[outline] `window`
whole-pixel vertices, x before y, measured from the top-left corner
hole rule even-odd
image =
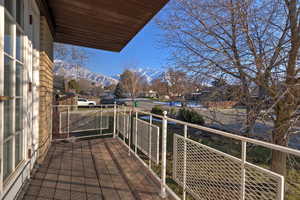
[[[13,3],[14,0],[5,0],[4,3],[5,7],[8,13],[9,12],[12,16],[13,12],[13,5],[14,1]]]
[[[5,37],[4,50],[6,54],[7,52],[7,54],[12,56],[13,52],[13,28],[14,28],[12,20],[9,19],[11,18],[7,15],[9,14],[5,14]]]
[[[16,0],[16,21],[22,28],[24,24],[23,22],[24,16],[23,18],[24,14],[24,5],[23,0]]]
[[[4,125],[3,130],[3,177],[4,181],[9,177],[24,158],[24,151],[23,116],[23,87],[24,83],[23,78],[24,74],[23,51],[23,37],[24,33],[23,28],[24,11],[23,0],[5,0],[4,3],[5,10],[4,19],[5,26],[4,35],[4,63],[3,67],[4,77],[3,84],[4,88],[3,95],[9,97],[9,100],[4,101],[3,106],[4,117],[3,122]]]

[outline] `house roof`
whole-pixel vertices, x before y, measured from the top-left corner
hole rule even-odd
[[[42,12],[52,24],[55,40],[57,42],[65,43],[99,49],[114,51],[121,51],[128,43],[169,0],[37,0],[40,7],[43,7]]]

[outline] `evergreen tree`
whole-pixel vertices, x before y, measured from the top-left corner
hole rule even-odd
[[[124,90],[119,82],[116,86],[114,94],[115,94],[116,98],[120,98],[124,97],[123,93],[124,95]]]

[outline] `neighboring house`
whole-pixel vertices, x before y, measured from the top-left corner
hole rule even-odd
[[[239,95],[240,95],[239,90],[240,92],[240,87],[239,85],[235,85],[225,84],[227,85],[217,86],[210,86],[204,87],[196,92],[186,94],[185,98],[188,100],[198,101],[202,103],[209,101],[219,102],[226,101],[235,101],[237,100]]]
[[[185,99],[187,100],[200,101],[202,96],[203,96],[203,92],[192,92],[194,93],[186,94]]]
[[[149,91],[143,93],[142,96],[144,97],[153,98],[157,98],[158,97],[158,93],[157,92],[153,90],[149,90]]]
[[[170,100],[170,97],[167,95],[162,95],[158,97],[160,98],[158,99],[166,100]]]
[[[72,0],[0,0],[0,117],[0,161],[0,172],[0,199],[13,200],[16,195],[36,165],[42,162],[46,154],[52,139],[51,114],[53,99],[53,42],[59,42],[118,52],[122,50],[135,35],[165,4],[168,0],[154,0],[124,1],[121,8],[117,0],[102,0],[94,1]]]

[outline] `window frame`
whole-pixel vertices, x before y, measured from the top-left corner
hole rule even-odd
[[[11,14],[4,6],[5,0],[0,0],[0,38],[3,48],[0,48],[0,58],[3,62],[0,62],[0,82],[4,86],[4,61],[5,57],[12,59],[13,63],[12,65],[11,80],[15,83],[12,88],[12,108],[12,133],[8,137],[4,139],[4,131],[3,127],[4,119],[4,103],[2,100],[0,103],[0,116],[2,120],[0,120],[0,144],[1,148],[0,153],[1,162],[0,185],[0,191],[1,193],[11,184],[12,180],[25,162],[26,158],[26,144],[25,140],[27,136],[25,124],[24,120],[26,111],[26,100],[25,96],[26,86],[26,80],[27,64],[26,60],[27,48],[25,37],[25,32],[27,24],[25,19],[27,9],[28,9],[27,5],[29,0],[22,0],[22,11],[20,14],[20,19],[22,19],[22,26],[18,24],[17,13],[17,0],[11,0],[13,3],[13,9]],[[13,31],[12,40],[12,55],[6,53],[4,49],[5,21],[6,17],[13,23],[12,27]],[[11,157],[12,155],[11,171],[4,179],[4,144],[12,140],[12,150]],[[21,94],[17,97],[16,91],[16,87],[17,65],[21,66],[20,78],[20,82],[19,89],[21,90]],[[21,158],[16,164],[16,138],[18,137],[22,140],[19,144],[21,145]],[[21,120],[19,120],[20,129],[16,131],[16,102],[20,99],[20,107],[19,116]],[[18,50],[17,43],[18,39],[17,30],[20,34],[20,45]],[[0,87],[0,95],[4,95],[4,87]],[[20,58],[22,59],[17,59],[17,51],[21,51]]]

